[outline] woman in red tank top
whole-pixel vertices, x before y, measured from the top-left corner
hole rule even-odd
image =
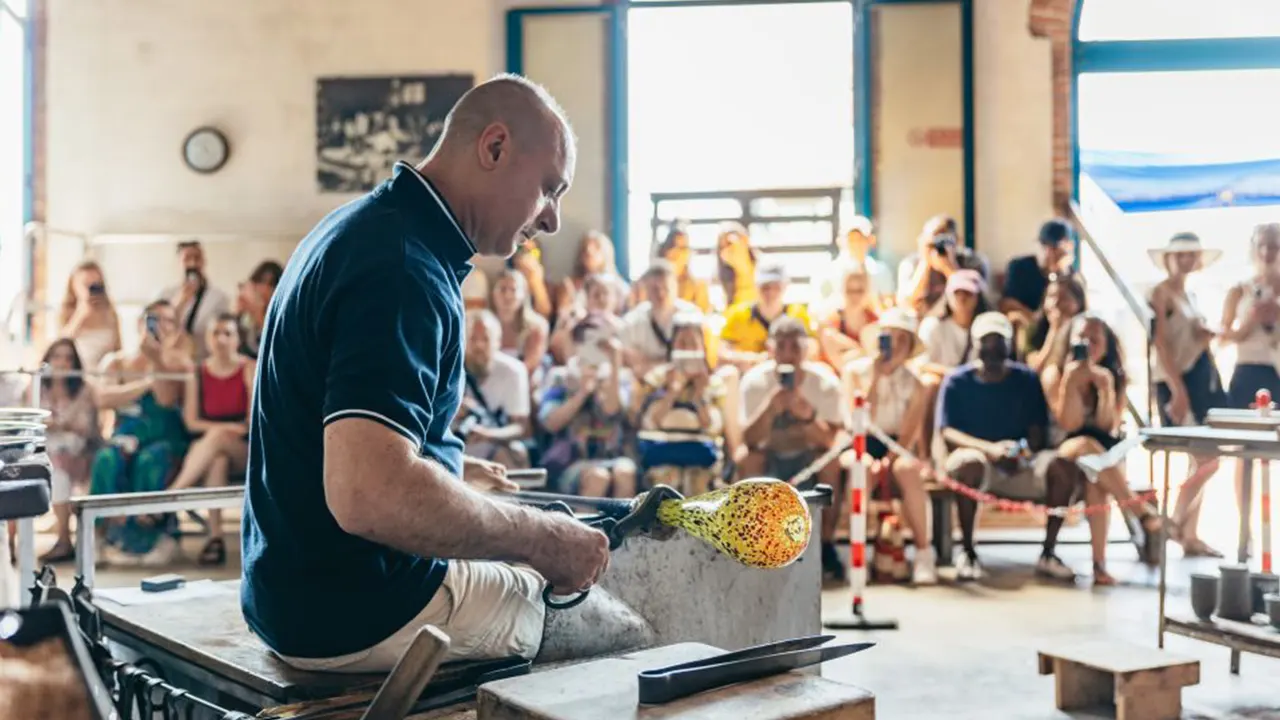
[[[190,446],[180,471],[170,487],[176,489],[191,487],[202,482],[207,487],[224,486],[230,481],[242,482],[247,458],[248,419],[256,367],[255,361],[240,354],[241,341],[238,318],[231,314],[224,314],[208,327],[206,343],[210,353],[189,380],[185,395],[184,420],[188,430],[199,437]],[[204,565],[225,564],[226,550],[220,510],[209,510],[210,537],[198,559]]]

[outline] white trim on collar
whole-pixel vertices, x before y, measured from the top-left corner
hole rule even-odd
[[[431,184],[415,167],[408,163],[404,163],[406,170],[410,172],[421,182],[441,208],[446,216],[451,222],[461,237],[465,240],[473,254],[478,252],[471,238],[464,232],[449,206],[444,201]]]

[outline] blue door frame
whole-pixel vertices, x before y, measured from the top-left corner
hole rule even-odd
[[[1073,168],[1072,193],[1074,199],[1079,201],[1080,171],[1079,121],[1079,79],[1082,74],[1091,73],[1185,72],[1225,70],[1280,69],[1280,37],[1153,40],[1129,40],[1083,41],[1079,39],[1080,22],[1087,2],[1105,2],[1110,0],[1076,0],[1072,22],[1072,69],[1069,116],[1069,138]],[[1206,4],[1206,11],[1210,11],[1211,4]]]
[[[972,247],[976,236],[974,103],[973,98],[973,0],[615,0],[609,5],[526,7],[508,10],[506,18],[506,67],[509,72],[523,74],[524,45],[523,20],[526,16],[577,14],[608,14],[612,41],[608,50],[611,82],[609,103],[610,123],[610,167],[617,169],[611,181],[610,203],[611,231],[620,272],[628,274],[628,212],[629,206],[627,172],[627,14],[631,8],[685,8],[692,7],[847,2],[853,15],[854,114],[854,195],[856,212],[874,218],[874,191],[871,104],[874,59],[871,50],[870,27],[872,8],[879,5],[946,3],[958,4],[961,12],[962,36],[962,71],[965,232],[966,242]]]

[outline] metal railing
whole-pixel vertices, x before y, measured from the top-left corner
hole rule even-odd
[[[1139,298],[1109,259],[1098,240],[1092,235],[1077,204],[1070,205],[1070,218],[1079,239],[1080,269],[1085,282],[1091,310],[1102,315],[1116,333],[1125,349],[1125,369],[1132,380],[1128,386],[1128,414],[1138,427],[1149,427],[1156,416],[1154,386],[1151,380],[1151,370],[1154,353],[1154,338],[1152,332],[1153,313],[1148,303]]]

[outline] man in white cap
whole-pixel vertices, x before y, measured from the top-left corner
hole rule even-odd
[[[937,425],[948,450],[944,471],[961,483],[1007,499],[1039,502],[1054,508],[1071,505],[1085,477],[1072,461],[1058,458],[1055,451],[1047,447],[1049,408],[1038,376],[1026,365],[1012,361],[1010,350],[1014,334],[1010,320],[999,312],[979,314],[971,326],[972,340],[978,348],[978,361],[962,367],[946,378],[939,393]],[[963,553],[956,560],[958,580],[980,579],[982,572],[973,543],[978,502],[961,494],[956,499],[963,540]],[[1074,572],[1053,553],[1063,517],[1048,518],[1043,551],[1036,567],[1037,574],[1061,580],[1074,580]]]

